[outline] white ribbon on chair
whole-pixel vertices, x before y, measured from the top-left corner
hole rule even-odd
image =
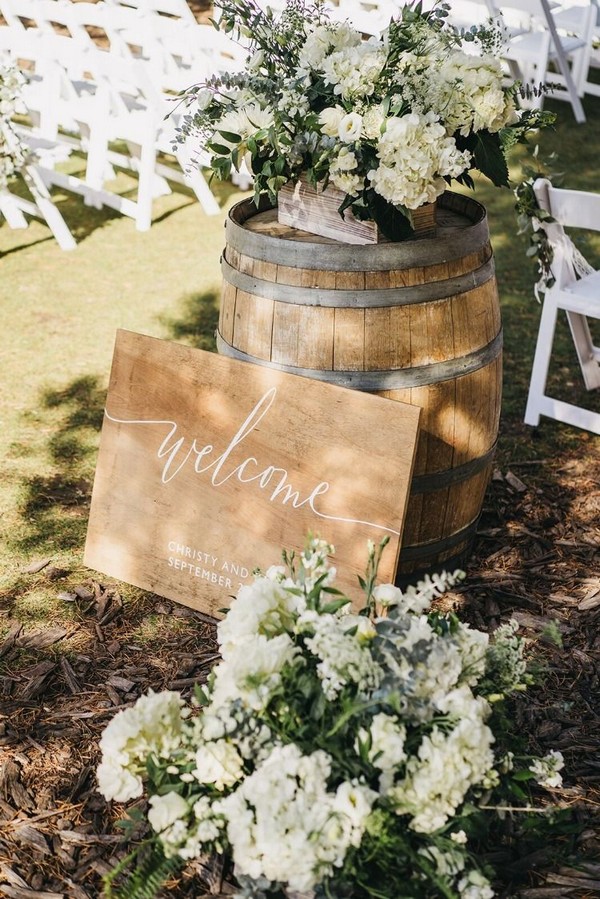
[[[556,258],[556,249],[560,254],[562,263],[573,272],[576,279],[584,278],[594,273],[595,269],[586,259],[570,237],[566,234],[561,224],[550,222],[545,222],[533,217],[532,224],[535,231],[542,230],[546,233],[552,245]],[[534,293],[538,302],[541,302],[541,294],[545,293],[548,287],[548,275],[541,269],[540,277],[534,287]],[[552,272],[553,276],[557,278],[558,272]]]

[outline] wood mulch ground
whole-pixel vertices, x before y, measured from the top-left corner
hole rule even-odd
[[[106,803],[96,790],[95,774],[100,733],[113,715],[149,689],[177,689],[188,695],[196,682],[203,682],[217,657],[214,623],[196,612],[153,595],[145,595],[133,609],[124,606],[117,585],[90,579],[80,582],[45,558],[25,569],[32,588],[50,582],[58,598],[77,610],[72,630],[51,625],[34,631],[15,623],[0,648],[0,684],[2,699],[0,722],[0,894],[15,899],[94,899],[102,894],[101,878],[125,852],[115,823],[123,809]],[[562,750],[566,761],[563,786],[553,798],[571,810],[576,833],[560,833],[544,847],[524,847],[523,857],[495,865],[501,874],[497,895],[534,899],[600,896],[600,767],[599,746],[600,572],[600,471],[590,469],[589,454],[553,460],[495,472],[488,493],[475,552],[468,566],[468,579],[450,601],[462,616],[486,631],[514,616],[535,653],[548,666],[545,682],[529,691],[515,709],[521,731],[528,733],[533,751]],[[207,889],[207,871],[199,865],[171,884],[167,895],[174,897],[202,896]],[[158,623],[150,647],[132,636],[148,616]],[[562,636],[562,648],[555,646],[545,634],[551,621]],[[60,641],[73,638],[80,650],[62,655]],[[11,595],[0,600],[0,609],[10,622]],[[212,893],[220,891],[219,876],[213,878]]]

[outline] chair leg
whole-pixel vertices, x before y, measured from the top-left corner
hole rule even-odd
[[[136,227],[137,231],[146,231],[151,228],[152,218],[153,193],[156,171],[156,149],[152,140],[147,140],[140,148],[137,198]]]
[[[36,166],[27,164],[21,171],[22,176],[26,183],[34,199],[37,208],[63,251],[76,248],[76,242],[62,216],[52,200],[42,177]]]
[[[556,303],[548,293],[544,299],[535,352],[524,420],[527,425],[535,426],[539,424],[542,400],[544,396],[557,318],[557,308]]]
[[[10,228],[15,229],[27,229],[28,223],[14,196],[7,191],[0,191],[0,213],[6,220]]]
[[[588,390],[600,388],[600,364],[597,359],[594,345],[591,336],[587,318],[581,314],[567,311],[566,313],[579,361],[585,385]]]

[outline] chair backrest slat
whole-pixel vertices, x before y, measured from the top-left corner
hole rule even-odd
[[[564,227],[582,228],[596,231],[600,231],[600,195],[592,192],[556,188],[546,179],[538,179],[535,184],[534,190],[541,206],[548,211],[557,222]]]

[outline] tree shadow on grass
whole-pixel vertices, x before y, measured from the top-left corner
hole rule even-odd
[[[183,297],[180,302],[181,312],[177,317],[171,316],[161,316],[159,320],[162,326],[166,328],[172,339],[184,342],[196,348],[212,352],[216,352],[216,333],[219,315],[219,298],[216,291],[207,291],[200,294],[190,294]]]
[[[44,391],[38,411],[51,422],[53,433],[47,448],[52,467],[52,472],[27,478],[22,485],[22,498],[19,511],[27,526],[25,532],[16,542],[16,549],[23,552],[59,547],[65,549],[80,545],[84,541],[99,431],[101,427],[106,392],[98,376],[82,376],[63,389]]]

